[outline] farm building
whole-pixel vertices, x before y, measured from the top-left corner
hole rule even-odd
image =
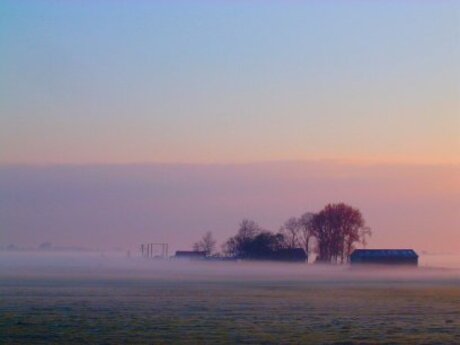
[[[289,249],[280,249],[273,253],[273,257],[270,259],[278,261],[295,262],[306,262],[308,258],[308,257],[304,249],[300,248],[293,248]]]
[[[205,259],[206,257],[206,252],[202,251],[176,251],[175,256],[175,258],[180,259]]]
[[[412,265],[418,265],[418,256],[414,250],[410,249],[357,249],[350,255],[350,260],[351,264],[369,264]]]
[[[304,250],[305,249],[299,248],[286,248],[284,249],[279,249],[275,251],[265,252],[260,253],[258,252],[243,256],[237,257],[237,259],[246,260],[252,260],[271,261],[294,262],[305,262],[307,259],[307,255]]]

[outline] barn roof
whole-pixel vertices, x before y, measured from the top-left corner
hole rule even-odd
[[[305,251],[301,248],[282,248],[284,249],[279,249],[275,251],[268,252],[262,253],[250,253],[244,256],[240,256],[239,259],[262,260],[284,261],[301,262],[305,262],[308,257]]]
[[[307,256],[304,249],[302,248],[284,248],[277,250],[278,251],[276,252],[282,255],[289,255],[297,257],[305,257]]]
[[[277,260],[288,261],[304,261],[307,259],[307,255],[303,248],[285,248],[284,249],[280,249],[275,252],[271,255],[271,259]]]
[[[175,255],[178,257],[180,256],[193,257],[202,257],[206,256],[206,252],[202,251],[176,251]]]
[[[390,257],[413,258],[418,258],[417,254],[414,250],[410,249],[356,249],[350,256],[357,258],[363,257],[372,258],[386,258]]]

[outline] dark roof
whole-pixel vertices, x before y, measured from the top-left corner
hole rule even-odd
[[[414,250],[410,249],[355,249],[351,255],[352,258],[388,258],[392,257],[407,258],[418,258],[417,254]]]
[[[238,259],[259,260],[280,261],[301,262],[305,262],[307,259],[307,255],[302,248],[293,248],[287,249],[279,249],[275,251],[258,253],[260,252],[246,254],[246,255],[237,257]]]
[[[306,261],[307,257],[307,255],[304,250],[305,249],[299,248],[287,248],[285,249],[280,249],[273,253],[273,254],[270,259],[276,260],[287,261]]]
[[[295,257],[301,257],[306,258],[307,256],[304,249],[300,248],[284,248],[286,249],[281,249],[277,250],[276,254],[283,256],[283,255]]]
[[[194,257],[192,258],[200,257],[204,257],[206,256],[206,252],[202,251],[176,251],[175,256],[178,257]]]

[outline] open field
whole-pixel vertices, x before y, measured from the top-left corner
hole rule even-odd
[[[435,277],[431,271],[388,273],[376,275],[346,270],[321,272],[316,267],[278,266],[272,270],[264,266],[239,267],[237,272],[231,268],[223,275],[226,264],[213,264],[212,269],[191,265],[189,269],[172,265],[159,275],[155,269],[135,272],[129,269],[111,271],[105,268],[68,268],[66,274],[60,269],[25,274],[24,267],[18,267],[15,273],[2,267],[0,271],[0,344],[174,344],[300,344],[460,344],[460,277],[455,270]],[[303,271],[300,278],[294,271]],[[238,271],[242,272],[240,279],[235,275]]]

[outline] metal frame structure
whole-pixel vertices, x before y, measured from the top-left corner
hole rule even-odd
[[[144,243],[142,244],[141,245],[141,256],[147,258],[164,258],[168,257],[168,253],[169,247],[168,243]],[[160,255],[156,255],[154,254],[158,252],[154,249],[159,249]]]

